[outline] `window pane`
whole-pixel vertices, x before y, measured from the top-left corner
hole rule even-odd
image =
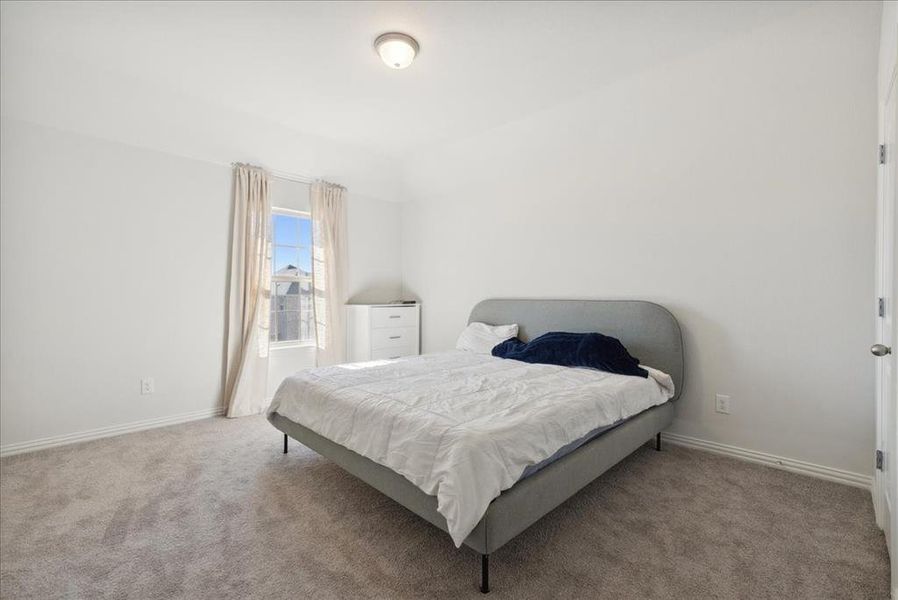
[[[276,282],[274,290],[274,303],[273,310],[278,311],[300,311],[299,282]]]
[[[277,327],[275,341],[295,341],[299,339],[300,317],[300,305],[299,282],[275,282],[273,298],[274,302],[273,310],[276,311]]]
[[[270,313],[271,317],[270,332],[270,340],[279,342],[302,341],[313,341],[315,326],[313,315],[311,282],[307,281],[272,281]],[[272,275],[282,277],[298,277],[307,278],[311,276],[312,258],[311,254],[312,232],[312,223],[309,217],[272,213]]]
[[[274,213],[273,218],[273,241],[275,244],[296,246],[300,245],[300,235],[299,222],[304,219],[297,217]]]
[[[297,265],[301,271],[299,275],[307,277],[311,275],[311,248],[307,247],[303,247],[298,249],[298,261]]]
[[[277,313],[278,325],[278,334],[277,341],[297,341],[299,338],[299,324],[300,322],[299,311],[280,311]]]
[[[296,269],[299,264],[299,252],[298,248],[292,247],[276,246],[274,250],[274,260],[273,275],[296,275]]]
[[[308,218],[299,218],[299,241],[298,245],[308,246],[312,246],[312,235],[311,220]]]

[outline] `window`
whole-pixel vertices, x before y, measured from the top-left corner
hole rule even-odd
[[[314,321],[312,309],[311,254],[311,220],[307,213],[283,209],[272,209],[272,263],[270,340],[273,345],[293,345],[310,342],[314,339]]]

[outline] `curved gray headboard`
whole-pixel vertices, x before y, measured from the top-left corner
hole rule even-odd
[[[681,330],[675,317],[663,306],[646,301],[630,300],[505,299],[489,299],[480,302],[472,309],[468,322],[476,321],[494,325],[515,323],[519,325],[521,339],[528,340],[550,331],[587,332],[599,332],[619,339],[633,356],[637,357],[643,364],[662,370],[672,376],[676,390],[673,401],[680,397],[684,384],[684,354]]]

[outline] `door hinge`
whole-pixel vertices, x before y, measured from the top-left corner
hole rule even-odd
[[[877,470],[883,470],[883,450],[875,450],[875,465]]]
[[[879,299],[878,297],[878,316],[880,317],[884,317],[885,315],[885,302],[884,298],[880,297]]]
[[[886,147],[884,144],[880,144],[882,145],[879,145],[879,164],[883,165],[886,164]]]

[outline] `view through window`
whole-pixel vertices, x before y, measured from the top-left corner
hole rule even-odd
[[[270,342],[286,345],[313,341],[314,337],[313,329],[311,263],[311,251],[312,241],[310,216],[305,213],[280,209],[272,209],[272,264]]]

